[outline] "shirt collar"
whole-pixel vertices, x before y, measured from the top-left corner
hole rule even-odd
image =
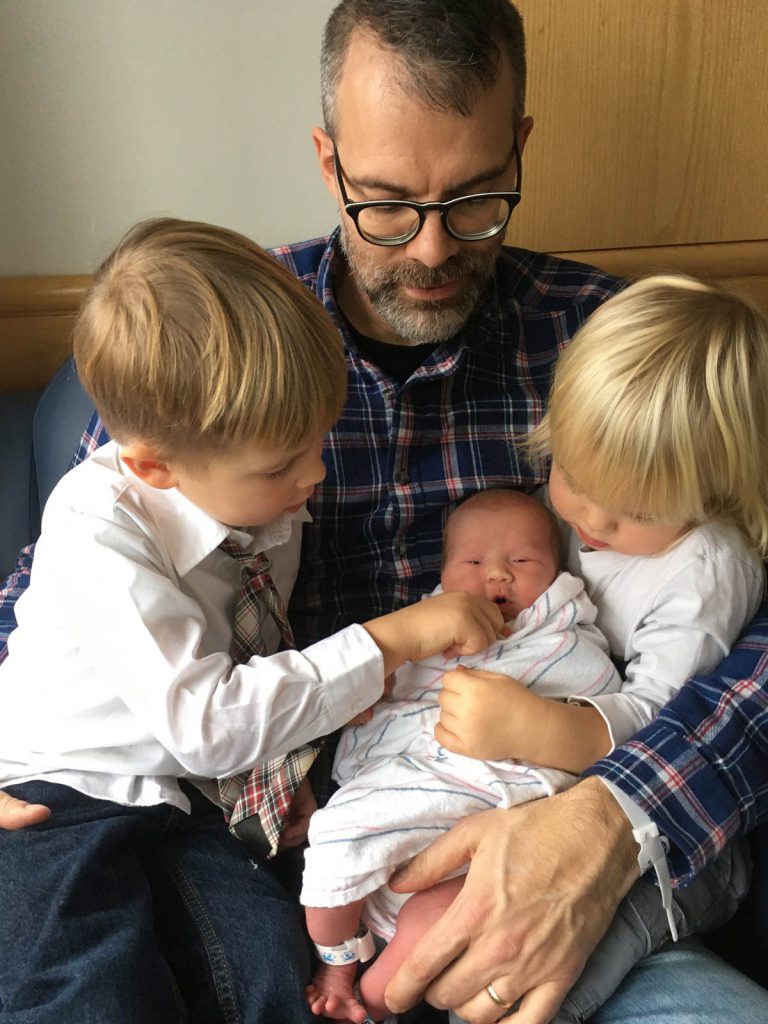
[[[312,521],[305,505],[295,513],[287,514],[265,525],[248,528],[234,528],[222,523],[194,504],[176,488],[162,490],[151,487],[135,476],[119,457],[116,442],[110,442],[115,445],[117,462],[124,477],[141,492],[145,504],[151,509],[158,539],[165,548],[179,576],[185,576],[226,539],[230,538],[239,546],[254,553],[265,552],[286,542],[291,536],[294,522],[302,523]]]

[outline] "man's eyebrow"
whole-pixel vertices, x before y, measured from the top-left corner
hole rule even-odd
[[[514,144],[508,156],[500,163],[473,176],[457,183],[445,191],[445,195],[460,196],[470,194],[472,189],[478,185],[498,177],[508,169],[514,154]],[[408,187],[381,178],[368,176],[358,177],[350,176],[344,168],[344,176],[349,185],[355,188],[391,193],[392,198],[409,195]]]

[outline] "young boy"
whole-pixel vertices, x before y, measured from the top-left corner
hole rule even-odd
[[[281,612],[296,575],[306,498],[323,475],[322,438],[343,405],[346,373],[341,341],[327,314],[298,280],[249,240],[218,227],[160,219],[135,227],[96,273],[74,333],[78,372],[114,439],[62,480],[47,503],[31,586],[18,606],[19,623],[0,673],[0,784],[18,797],[52,807],[50,821],[29,831],[0,833],[0,874],[10,886],[0,909],[0,1008],[24,1021],[136,1021],[280,1019],[302,972],[302,939],[295,910],[265,869],[254,870],[246,848],[228,833],[215,780],[243,772],[339,727],[381,696],[385,676],[407,659],[450,649],[469,652],[487,647],[504,623],[492,602],[450,594],[346,630],[301,652],[276,650],[287,629]],[[264,554],[275,591],[256,603],[254,642],[266,656],[230,655],[243,556]]]

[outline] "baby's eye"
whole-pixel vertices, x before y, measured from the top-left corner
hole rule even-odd
[[[653,517],[649,515],[640,513],[627,513],[627,517],[632,521],[639,524],[646,525],[652,524],[654,521]]]
[[[268,479],[273,479],[282,477],[286,475],[291,465],[287,465],[274,471],[266,472],[260,475]]]

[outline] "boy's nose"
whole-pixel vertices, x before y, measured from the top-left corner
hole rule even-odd
[[[603,534],[612,532],[616,524],[614,517],[602,509],[595,507],[590,507],[585,512],[585,519],[587,531],[596,534]]]

